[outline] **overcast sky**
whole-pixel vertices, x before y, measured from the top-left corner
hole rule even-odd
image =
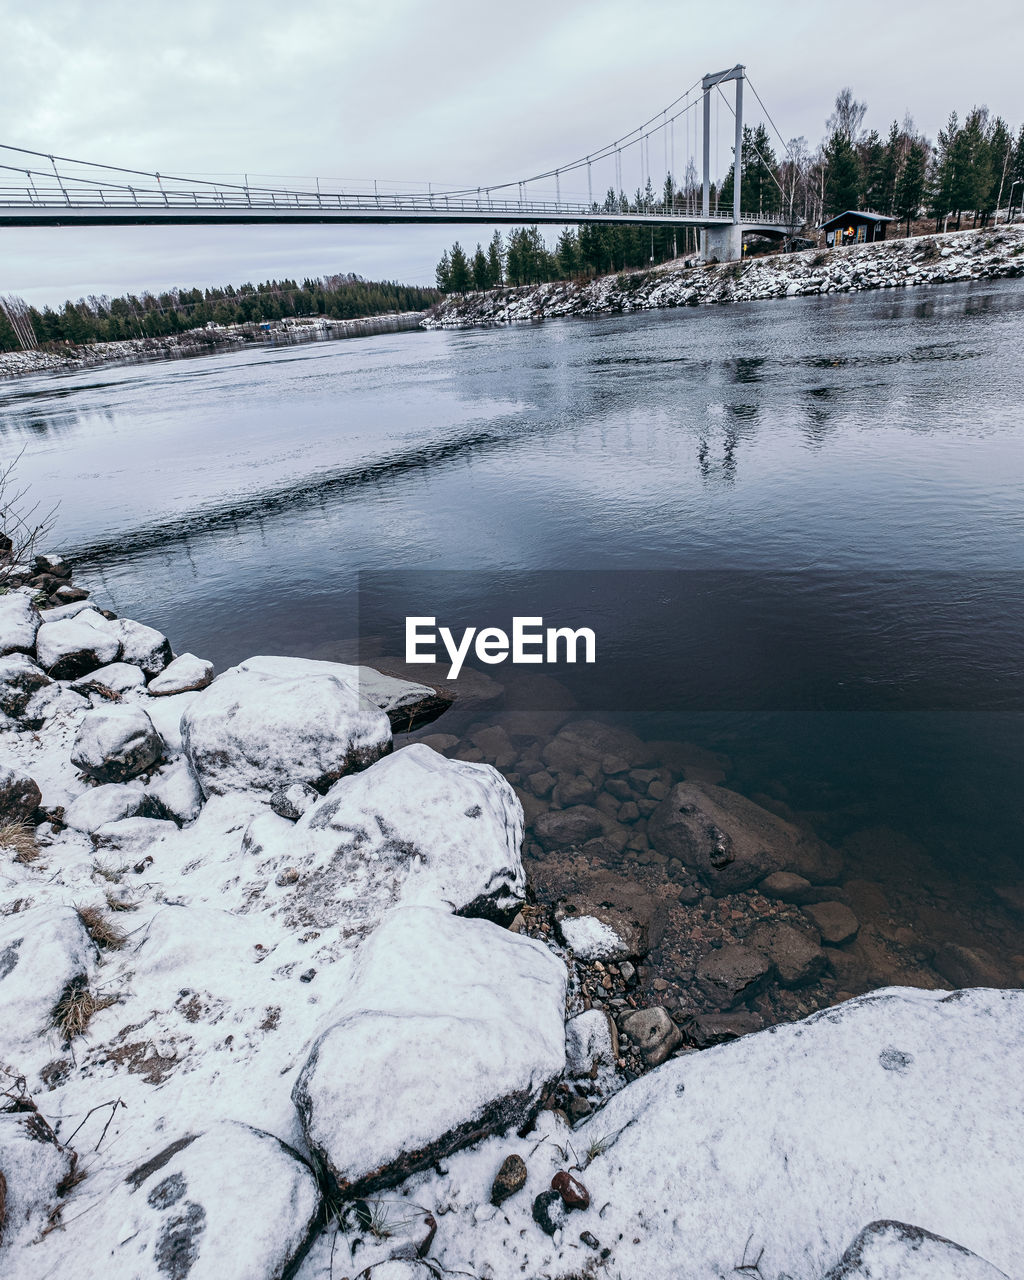
[[[398,184],[477,185],[509,180],[564,163],[618,137],[660,110],[704,73],[742,62],[783,135],[819,142],[837,89],[847,85],[869,106],[866,124],[882,131],[908,112],[931,139],[951,109],[985,103],[1017,127],[1024,118],[1024,10],[1018,0],[991,0],[978,13],[960,2],[863,0],[850,4],[632,0],[524,0],[504,6],[459,0],[176,0],[173,5],[152,0],[45,0],[31,11],[19,0],[0,0],[0,143],[164,173],[333,178],[360,187],[376,179]],[[490,228],[339,228],[169,228],[0,230],[0,293],[15,292],[38,304],[86,295],[343,271],[429,284],[441,249],[457,237],[473,246]],[[725,163],[727,125],[723,119],[720,169]],[[686,148],[680,126],[676,156]]]

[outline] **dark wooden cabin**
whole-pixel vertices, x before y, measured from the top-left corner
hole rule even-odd
[[[872,212],[848,210],[820,225],[820,229],[825,231],[827,248],[863,243],[868,243],[885,239],[887,224],[895,219]]]

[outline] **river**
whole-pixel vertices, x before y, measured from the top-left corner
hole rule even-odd
[[[511,609],[595,627],[600,651],[594,668],[568,673],[581,704],[625,719],[647,737],[692,739],[730,756],[729,786],[782,799],[836,841],[881,826],[908,836],[959,877],[1021,879],[1024,683],[1022,442],[1024,287],[1008,281],[570,320],[510,328],[410,333],[121,366],[0,383],[0,442],[34,495],[60,504],[52,541],[75,557],[77,580],[113,609],[164,629],[175,645],[225,665],[259,651],[349,657],[361,628],[365,654],[389,627],[380,606],[478,625]]]

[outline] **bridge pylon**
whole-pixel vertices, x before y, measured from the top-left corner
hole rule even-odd
[[[743,126],[743,85],[745,70],[744,64],[738,64],[730,69],[705,75],[702,80],[703,170],[702,214],[706,219],[710,213],[710,107],[711,91],[721,84],[730,81],[735,82],[735,124],[733,214],[732,222],[717,226],[704,226],[701,233],[701,256],[703,260],[731,261],[742,257],[741,194]]]

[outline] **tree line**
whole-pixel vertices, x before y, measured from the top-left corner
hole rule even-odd
[[[213,288],[173,289],[163,293],[127,294],[116,298],[90,296],[54,309],[29,307],[15,298],[0,299],[0,350],[11,351],[25,345],[59,343],[84,344],[138,337],[162,337],[214,323],[221,325],[263,323],[288,317],[322,316],[334,319],[360,318],[393,312],[424,310],[438,300],[436,290],[385,281],[367,281],[352,273],[297,281],[288,279]]]
[[[813,152],[804,137],[790,139],[779,155],[764,124],[744,127],[741,157],[741,196],[743,213],[784,214],[813,236],[821,222],[848,209],[868,209],[900,220],[908,233],[923,213],[934,220],[935,230],[962,227],[965,216],[975,225],[987,225],[998,211],[1024,204],[1024,124],[1014,134],[1006,122],[983,106],[972,108],[962,120],[954,110],[934,144],[917,131],[911,118],[892,122],[885,136],[863,127],[868,108],[847,87],[838,94],[821,143]],[[436,283],[441,292],[458,292],[611,273],[660,263],[697,248],[693,231],[625,224],[616,226],[586,225],[561,231],[552,249],[535,226],[514,229],[504,238],[496,231],[489,245],[468,253],[458,241],[446,250],[437,266]],[[610,189],[595,211],[630,213],[700,212],[703,194],[692,160],[680,182],[670,175],[658,193],[649,182],[631,198]],[[711,207],[732,208],[734,179],[731,167],[722,181],[711,184]]]

